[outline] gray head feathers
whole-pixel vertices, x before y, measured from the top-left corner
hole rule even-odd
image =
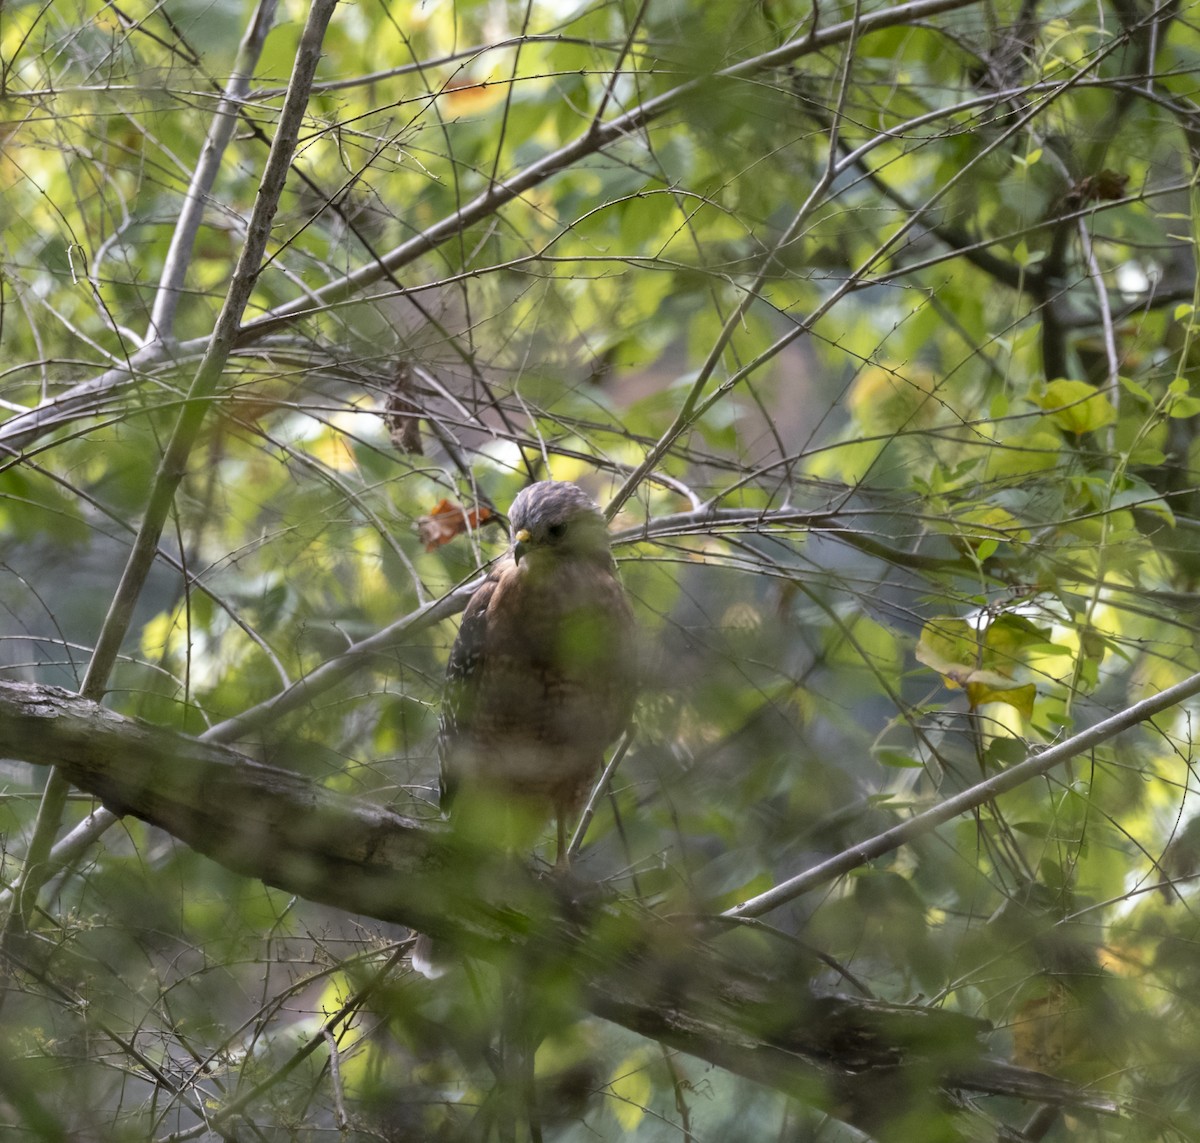
[[[559,550],[576,554],[608,552],[609,542],[605,520],[597,504],[578,486],[570,482],[544,481],[529,486],[522,490],[514,500],[509,513],[515,555],[519,561],[525,554],[537,550]]]

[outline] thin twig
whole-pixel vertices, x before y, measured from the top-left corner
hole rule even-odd
[[[327,1025],[322,1029],[322,1034],[329,1048],[329,1063],[333,1095],[335,1107],[335,1119],[339,1130],[345,1130],[348,1124],[348,1118],[346,1113],[340,1069],[338,1044],[332,1028]]]
[[[277,0],[260,0],[239,46],[237,58],[221,99],[215,110],[180,211],[179,218],[162,269],[149,321],[149,339],[165,340],[171,338],[176,313],[197,234],[226,149],[233,136],[238,119],[237,112],[249,91],[252,78],[265,41],[273,23]]]
[[[769,274],[777,267],[776,257],[795,241],[811,214],[833,183],[839,168],[836,158],[841,119],[849,90],[852,61],[862,22],[861,5],[856,3],[849,29],[839,84],[838,102],[832,117],[827,161],[822,172],[787,226],[762,256],[755,275],[742,291],[740,300],[726,319],[687,392],[671,424],[628,477],[605,508],[606,517],[611,520],[635,491],[648,472],[655,468],[670,447],[712,402],[701,403],[702,393],[708,385],[734,334],[742,325],[750,308],[758,299]],[[730,388],[726,381],[716,391],[723,394]]]
[[[1116,714],[1057,744],[1035,753],[1024,761],[951,797],[902,823],[853,846],[839,854],[725,911],[722,916],[729,918],[758,917],[784,904],[924,835],[960,815],[978,807],[1129,729],[1200,693],[1200,673],[1196,673],[1179,683]]]
[[[632,726],[625,730],[611,759],[594,785],[582,812],[566,852],[566,856],[568,863],[574,859],[581,846],[600,799],[604,796],[615,773],[633,740],[634,730]]]

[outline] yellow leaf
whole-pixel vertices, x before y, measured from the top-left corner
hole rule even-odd
[[[638,1050],[628,1056],[617,1065],[608,1084],[609,1089],[616,1098],[611,1104],[613,1113],[622,1129],[627,1132],[634,1130],[644,1116],[652,1095],[652,1087],[647,1067],[647,1056],[643,1050]]]
[[[978,552],[985,543],[991,542],[993,546],[1001,542],[1027,542],[1030,534],[1009,511],[999,506],[978,505],[957,514],[952,521],[955,531],[954,540],[960,548],[970,548]]]
[[[923,630],[915,652],[917,659],[939,673],[947,687],[964,689],[973,708],[984,703],[1000,702],[1011,706],[1027,718],[1031,716],[1036,694],[1035,684],[1015,682],[1011,675],[1018,663],[1011,654],[1020,646],[1020,641],[1001,618],[993,623],[997,628],[997,647],[990,646],[987,635],[981,636],[968,621],[961,619],[942,619],[927,624]]]
[[[966,688],[967,697],[972,707],[977,707],[986,703],[1004,703],[1014,708],[1026,719],[1032,718],[1036,687],[1032,683],[1016,686],[1005,680],[1005,685],[999,687],[980,682],[969,683]]]
[[[980,652],[977,634],[963,619],[939,619],[926,624],[922,631],[915,653],[917,660],[942,675],[948,686],[957,687],[966,681],[966,676],[977,667]]]
[[[1092,385],[1080,380],[1057,379],[1048,383],[1040,392],[1033,394],[1031,399],[1050,414],[1051,418],[1060,429],[1077,435],[1096,430],[1114,422],[1117,416],[1116,411],[1109,399]]]
[[[310,444],[309,451],[314,458],[334,471],[351,472],[356,470],[357,462],[344,434],[340,432],[324,433]]]

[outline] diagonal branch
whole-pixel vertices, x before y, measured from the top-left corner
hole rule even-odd
[[[237,110],[249,91],[250,82],[274,18],[277,0],[259,0],[240,45],[237,58],[221,99],[216,108],[189,185],[163,266],[150,317],[149,341],[171,339],[177,309],[195,240],[200,228],[206,203],[219,171],[222,158],[236,128]]]
[[[1024,761],[949,798],[903,822],[726,911],[725,916],[733,919],[758,917],[887,853],[980,806],[1131,728],[1200,693],[1200,673],[1196,673],[1181,682],[1114,715],[1057,744],[1035,753]]]
[[[189,456],[233,347],[237,329],[255,284],[306,109],[309,90],[320,56],[321,46],[336,0],[314,0],[301,40],[292,77],[234,273],[207,350],[192,381],[160,463],[137,538],[99,636],[81,692],[87,697],[100,698],[155,555],[161,533],[186,469]]]

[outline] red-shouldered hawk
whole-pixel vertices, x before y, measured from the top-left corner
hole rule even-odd
[[[604,752],[629,723],[635,695],[636,661],[633,617],[611,554],[605,520],[595,502],[574,483],[545,481],[524,488],[514,500],[509,515],[512,544],[469,601],[449,657],[439,736],[442,810],[448,813],[459,790],[485,800],[491,793],[551,811],[556,819],[559,863],[566,858],[566,822],[576,813],[603,763]],[[426,951],[414,952],[414,964],[427,972]]]
[[[508,513],[513,544],[469,601],[448,661],[439,742],[442,808],[447,811],[460,784],[480,785],[509,796],[542,801],[558,820],[560,861],[566,820],[577,809],[602,764],[605,750],[628,724],[635,696],[634,621],[611,554],[605,521],[596,504],[575,483],[543,481],[523,489]]]

